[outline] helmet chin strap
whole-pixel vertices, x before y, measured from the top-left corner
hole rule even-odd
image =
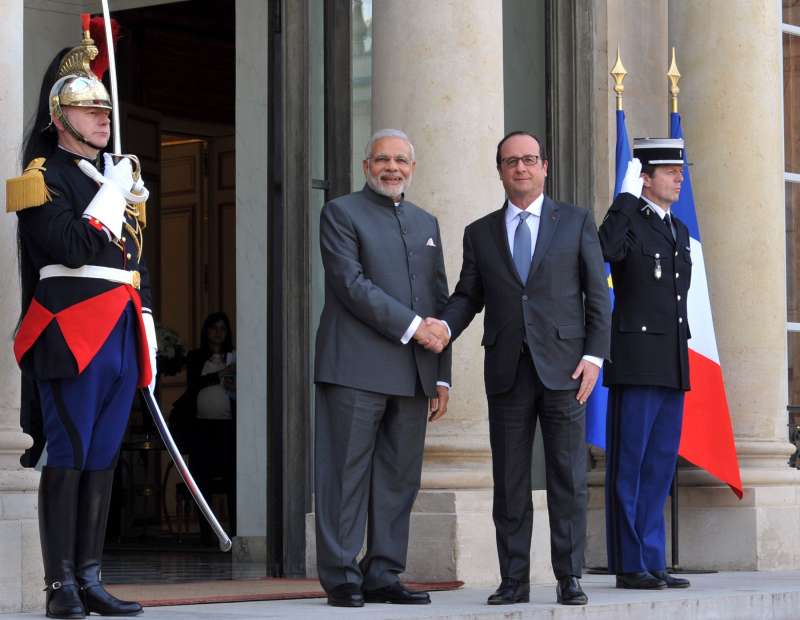
[[[107,145],[100,146],[93,144],[77,131],[68,120],[66,116],[59,107],[58,119],[68,133],[78,141],[90,147],[99,151],[103,149]]]

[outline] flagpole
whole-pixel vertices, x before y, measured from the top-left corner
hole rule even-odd
[[[676,459],[675,468],[671,488],[671,570],[670,572],[680,572],[679,553],[679,515],[678,492],[678,459]],[[672,47],[672,52],[671,63],[666,75],[670,83],[671,112],[675,114],[678,114],[678,95],[680,91],[678,85],[681,75],[677,68],[676,60],[675,47]]]
[[[626,129],[623,133],[624,137],[623,147],[620,142],[620,128],[625,129],[623,104],[624,80],[628,73],[621,62],[620,48],[618,44],[616,60],[609,73],[615,83],[612,88],[616,96],[617,138],[615,167],[616,165],[614,196],[618,192],[621,180],[619,176],[620,166],[620,154],[625,152],[630,160],[630,154]],[[590,428],[595,428],[595,424],[590,424],[592,418],[602,411],[602,444],[591,443],[606,450],[607,446],[605,442],[605,421],[607,414],[606,406],[607,402],[607,393],[605,394],[602,407],[594,407],[594,399],[598,399],[598,389],[602,387],[602,368],[600,378],[587,406],[587,434]],[[609,570],[607,566],[586,567],[586,572],[592,574],[608,574]],[[610,273],[607,262],[605,266],[613,303],[613,290],[610,283]]]
[[[616,61],[610,72],[610,74],[614,80],[615,83],[613,89],[616,94],[616,110],[621,111],[623,110],[623,99],[624,87],[623,83],[626,76],[627,72],[623,65],[621,60],[619,44],[618,44]]]
[[[679,507],[678,492],[679,456],[676,461],[671,490],[670,504],[671,508],[671,564],[670,573],[695,574],[715,573],[715,570],[699,569],[681,569],[679,559]],[[666,75],[670,83],[671,112],[678,115],[678,96],[681,89],[677,86],[682,74],[677,69],[675,48],[672,47],[671,63]]]

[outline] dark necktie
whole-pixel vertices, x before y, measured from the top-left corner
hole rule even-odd
[[[674,241],[676,240],[676,233],[673,225],[671,216],[669,212],[667,212],[664,218],[664,221],[667,226]]]
[[[515,266],[522,282],[526,283],[531,263],[531,232],[526,222],[530,213],[523,211],[518,216],[520,220],[515,231],[512,254]]]

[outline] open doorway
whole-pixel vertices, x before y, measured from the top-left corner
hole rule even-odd
[[[160,343],[158,401],[201,489],[228,533],[235,532],[235,350],[212,346],[203,324],[210,315],[227,317],[228,344],[236,330],[235,197],[235,3],[222,0],[192,0],[114,12],[122,30],[117,53],[124,150],[138,154],[150,192],[145,243]],[[147,414],[135,404],[120,455],[106,549],[104,579],[111,583],[231,578],[231,555],[221,554],[207,534],[184,484],[180,481]],[[213,458],[200,458],[198,454],[213,452]],[[176,424],[179,410],[184,423]]]

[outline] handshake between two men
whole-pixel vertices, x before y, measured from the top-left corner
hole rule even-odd
[[[446,323],[438,319],[431,317],[426,317],[419,325],[413,337],[416,342],[425,348],[435,353],[441,353],[448,344],[450,340],[450,331]]]

